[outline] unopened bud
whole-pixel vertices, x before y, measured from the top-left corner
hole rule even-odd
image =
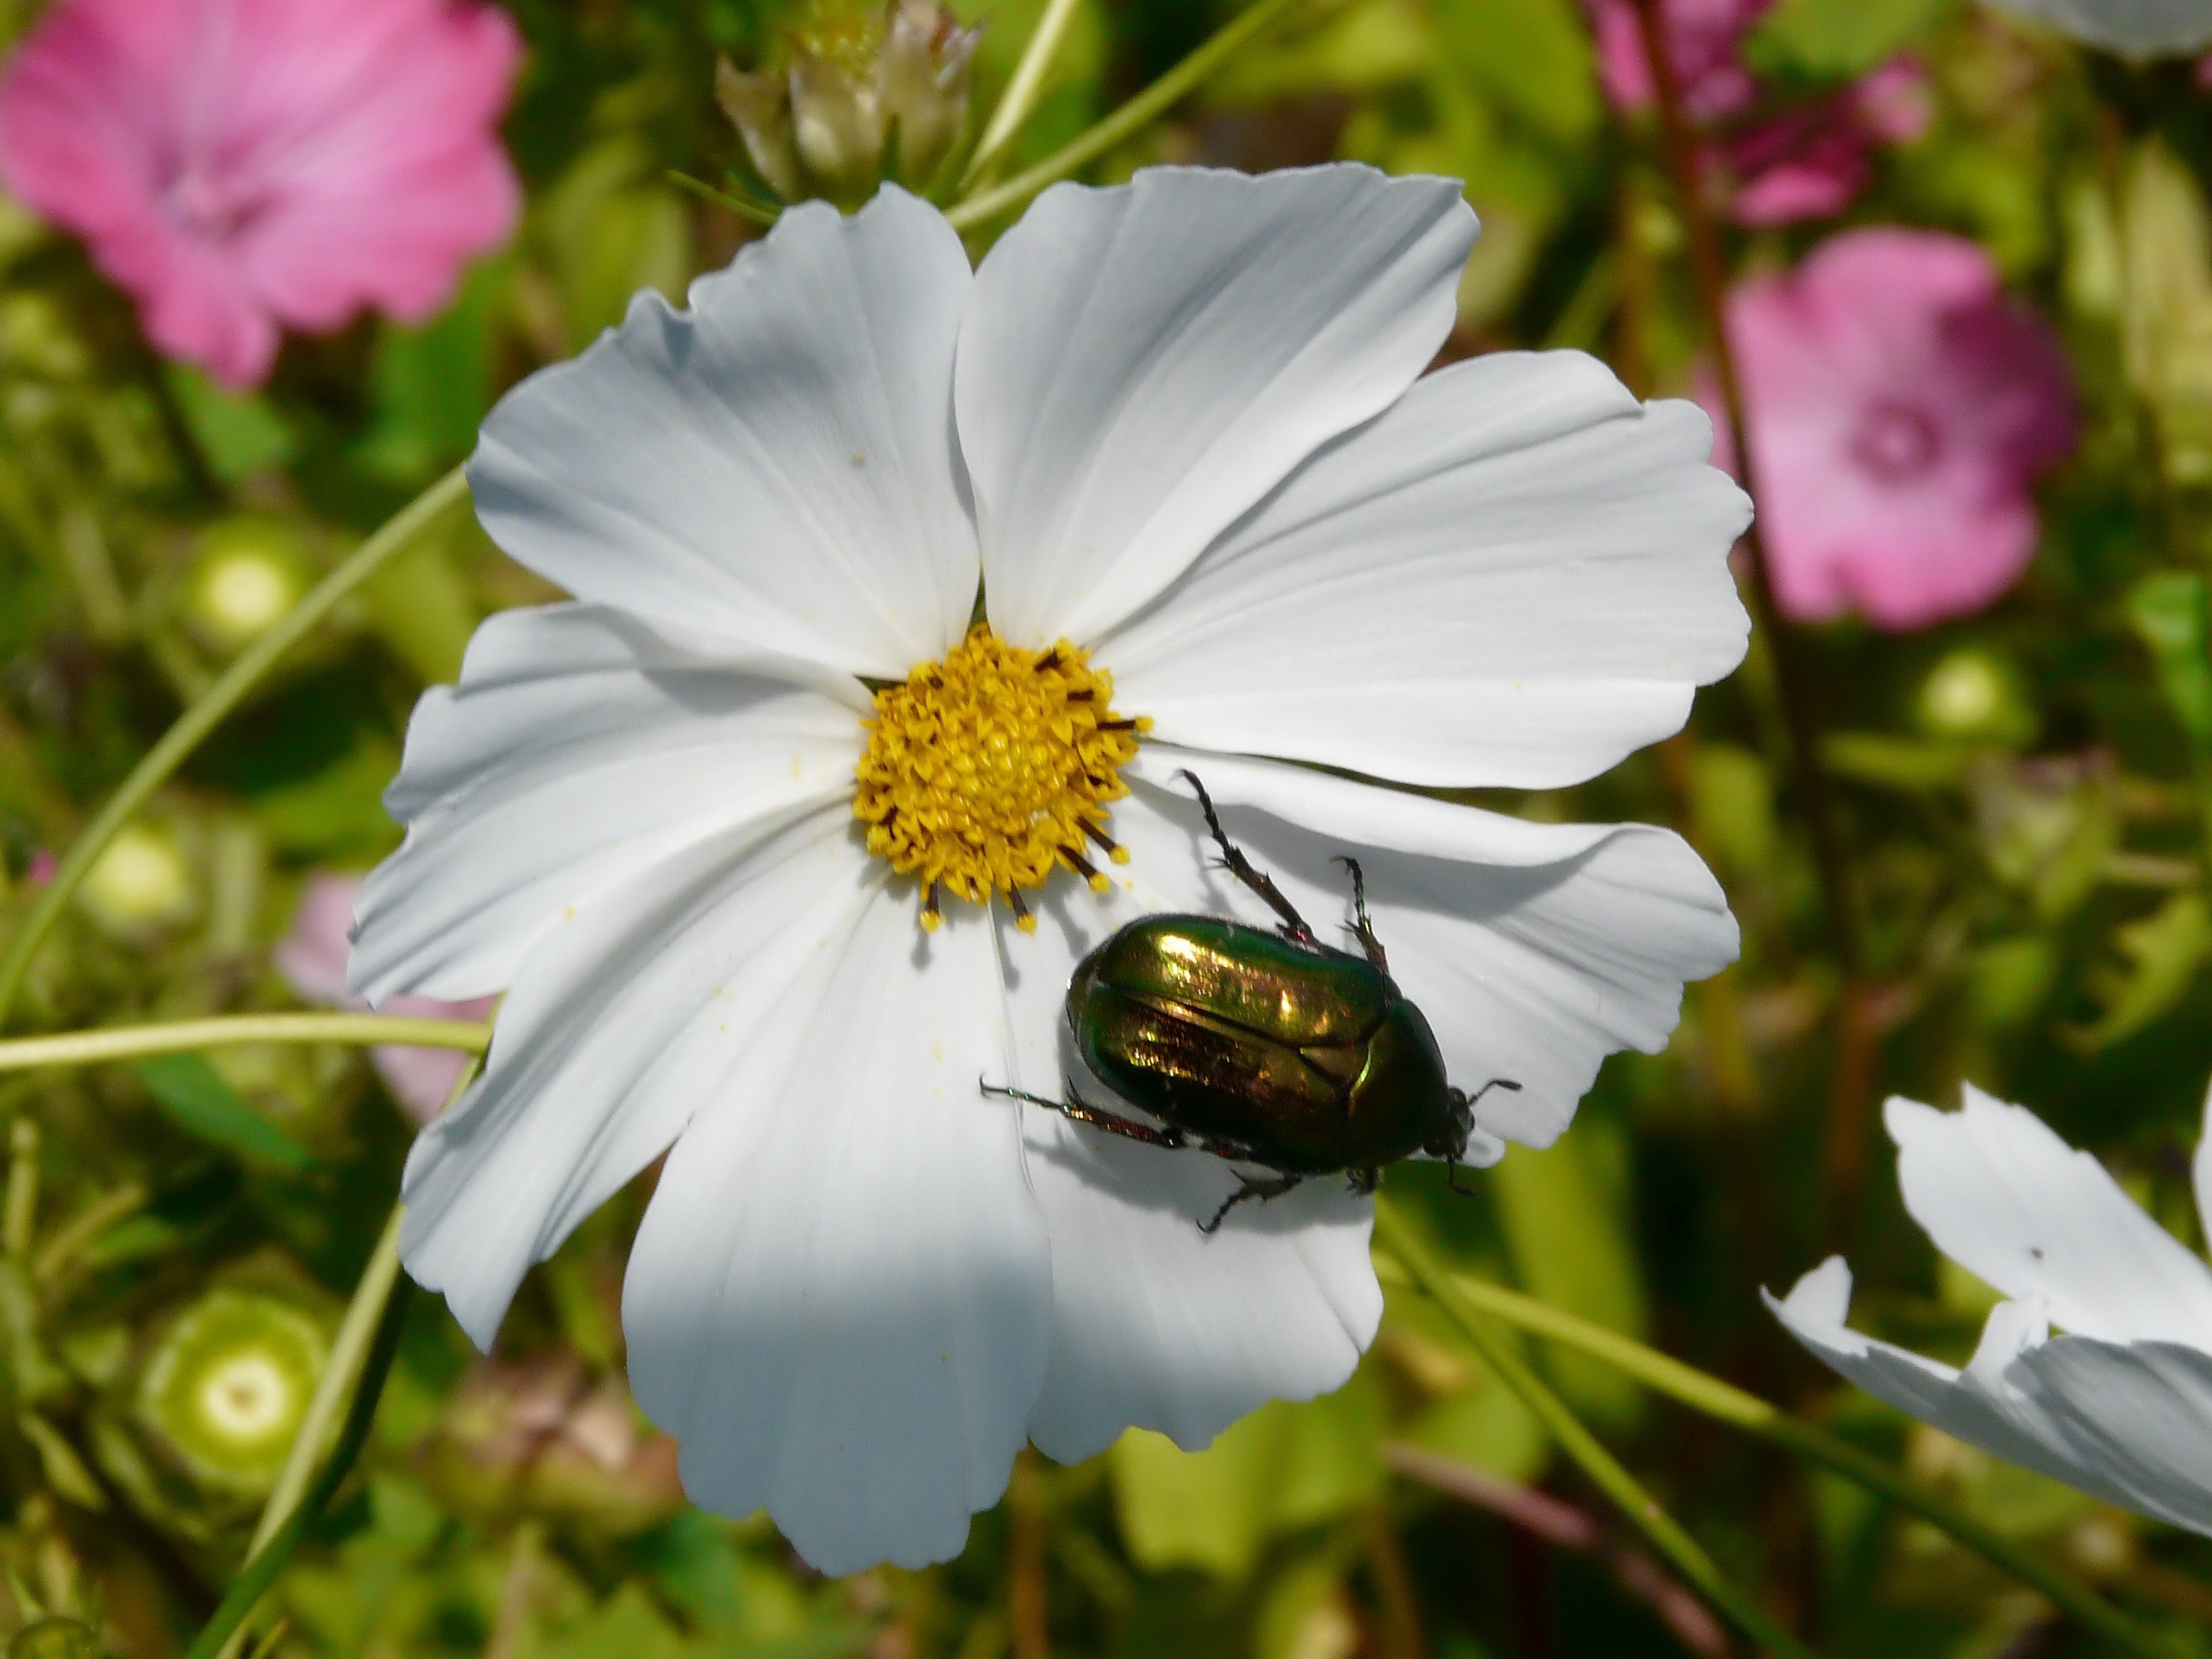
[[[2000,742],[2023,740],[2032,734],[2033,717],[2025,706],[2012,672],[2005,662],[1984,649],[1968,647],[1952,651],[1938,662],[1921,686],[1917,713],[1922,727],[1934,736]]]
[[[167,827],[137,822],[123,827],[88,871],[76,896],[79,906],[106,931],[122,938],[134,938],[189,919],[198,902],[192,874],[176,834]]]
[[[298,538],[283,526],[240,519],[216,526],[204,533],[187,592],[188,615],[196,629],[224,653],[235,653],[266,630],[295,605],[301,590]]]
[[[981,31],[961,27],[940,0],[890,0],[884,5],[817,5],[806,23],[788,32],[780,45],[780,60],[757,72],[740,71],[726,60],[717,67],[717,100],[737,128],[761,179],[787,201],[820,197],[848,207],[865,200],[886,179],[925,189],[953,155],[968,115],[971,60]]]
[[[267,1293],[225,1287],[210,1291],[174,1319],[148,1359],[137,1391],[137,1413],[143,1426],[204,1487],[256,1497],[270,1490],[305,1418],[329,1348],[322,1326],[294,1304]]]

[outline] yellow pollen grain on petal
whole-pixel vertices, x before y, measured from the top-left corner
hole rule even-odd
[[[866,825],[868,850],[922,885],[920,926],[933,932],[941,921],[940,895],[950,893],[978,905],[1002,895],[1025,933],[1036,926],[1018,896],[1065,866],[1102,893],[1111,884],[1087,862],[1083,848],[1095,842],[1118,865],[1129,858],[1105,833],[1109,803],[1127,793],[1118,769],[1133,757],[1150,719],[1118,717],[1111,708],[1112,677],[1066,640],[1041,652],[1009,645],[981,623],[941,660],[918,665],[903,683],[877,691],[867,747],[857,769],[854,814]]]

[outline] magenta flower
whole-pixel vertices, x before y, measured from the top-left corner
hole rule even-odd
[[[410,321],[430,316],[452,294],[463,261],[501,242],[515,221],[520,187],[495,132],[510,92],[521,46],[510,19],[487,7],[431,0],[58,0],[0,76],[0,182],[30,207],[85,239],[100,269],[137,299],[145,333],[156,347],[241,388],[266,378],[283,328],[328,331],[371,307]]]
[[[1993,264],[1977,243],[1937,233],[1878,226],[1832,237],[1796,270],[1743,283],[1730,297],[1729,323],[1744,386],[1750,440],[1758,463],[1758,507],[1781,608],[1798,620],[1822,620],[1853,609],[1881,629],[1908,630],[1981,610],[2008,589],[2025,570],[2038,537],[2032,480],[2069,454],[2077,433],[2073,392],[2062,348],[2041,319],[2006,301]]]
[[[1928,114],[1920,71],[1908,58],[1893,59],[1847,88],[1808,102],[1782,106],[1765,100],[1741,54],[1744,38],[1774,0],[1662,0],[1670,57],[1689,120],[1705,135],[1704,160],[1734,219],[1748,226],[1779,225],[1839,213],[1869,185],[1875,145],[1908,142],[1924,130]],[[1649,107],[1656,96],[1643,36],[1632,0],[1590,0],[1601,79],[1615,107],[1632,112]]]
[[[362,883],[361,877],[318,874],[306,881],[289,933],[272,953],[275,965],[295,995],[306,1002],[358,1011],[368,1008],[366,1000],[348,994],[344,983],[355,905]],[[467,1056],[457,1050],[381,1045],[371,1049],[371,1061],[395,1099],[416,1123],[426,1123],[436,1117],[461,1073]],[[410,1018],[481,1020],[488,1017],[495,999],[488,997],[455,1002],[399,994],[384,1000],[380,1012]]]

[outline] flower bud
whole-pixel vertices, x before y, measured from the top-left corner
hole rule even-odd
[[[193,875],[176,833],[167,826],[142,822],[125,825],[90,868],[76,896],[76,902],[104,930],[121,939],[134,939],[186,920],[198,906]]]
[[[233,520],[213,526],[204,534],[186,593],[187,615],[194,628],[225,654],[234,653],[275,623],[297,604],[301,587],[297,538],[286,527],[251,520]]]
[[[137,1416],[152,1439],[204,1487],[223,1492],[259,1497],[271,1489],[308,1408],[329,1349],[319,1323],[295,1304],[267,1292],[225,1287],[210,1291],[175,1317],[149,1356],[137,1392]]]
[[[967,117],[971,61],[980,31],[961,28],[940,0],[891,0],[881,5],[821,3],[780,42],[779,61],[759,71],[744,73],[725,60],[717,67],[717,96],[763,181],[787,202],[819,197],[848,207],[866,200],[886,178],[919,190],[927,187],[953,153]]]
[[[2008,664],[1984,649],[1969,647],[1952,651],[1939,661],[1921,685],[1916,712],[1920,726],[1933,737],[2002,742],[2023,741],[2032,734],[2034,722]]]

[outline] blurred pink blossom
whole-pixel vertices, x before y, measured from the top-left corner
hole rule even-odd
[[[2074,394],[2061,346],[2042,320],[2005,300],[1995,266],[1978,244],[1941,233],[1876,226],[1828,239],[1796,270],[1743,283],[1730,297],[1729,318],[1758,465],[1758,508],[1781,608],[1794,618],[1819,621],[1854,609],[1877,628],[1900,632],[1979,611],[2007,591],[2027,568],[2038,535],[2032,480],[2069,453],[2077,434]]]
[[[503,241],[516,218],[520,187],[495,131],[510,94],[521,45],[510,19],[487,6],[431,0],[58,0],[0,75],[0,182],[27,205],[85,239],[100,269],[137,299],[146,335],[163,352],[198,363],[234,387],[259,383],[274,362],[281,327],[328,331],[373,306],[408,321],[428,318],[452,295],[463,261]]]
[[[1893,59],[1847,88],[1791,106],[1762,102],[1759,86],[1741,58],[1742,40],[1774,0],[1663,0],[1661,8],[1686,116],[1705,137],[1705,159],[1738,223],[1774,226],[1838,213],[1865,189],[1872,177],[1871,152],[1876,144],[1909,142],[1925,128],[1928,113],[1921,72],[1908,58]],[[1601,79],[1614,106],[1628,112],[1647,108],[1656,97],[1647,54],[1632,0],[1590,0]]]
[[[345,992],[344,981],[355,903],[362,882],[358,876],[318,874],[307,881],[289,933],[272,953],[275,964],[295,994],[304,1001],[334,1007],[365,1010],[367,1001]],[[460,1051],[380,1045],[370,1051],[373,1063],[396,1100],[420,1123],[436,1117],[460,1073],[466,1058]],[[495,1000],[488,997],[458,1003],[407,994],[387,997],[379,1012],[404,1017],[476,1021],[487,1018]]]

